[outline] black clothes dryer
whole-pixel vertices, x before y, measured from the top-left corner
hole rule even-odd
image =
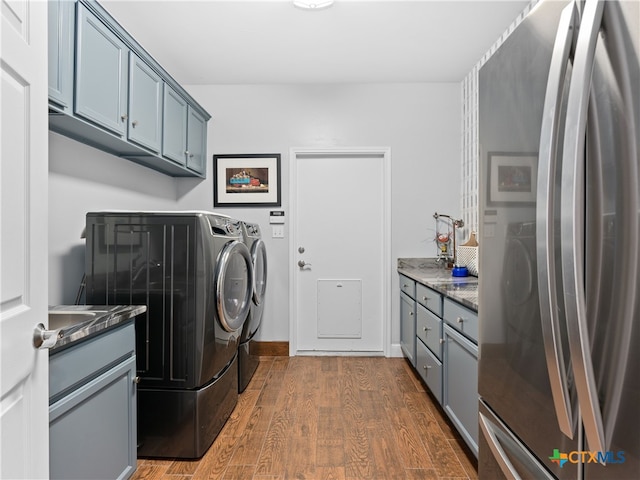
[[[147,304],[147,312],[136,319],[136,352],[139,381],[137,393],[138,456],[196,458],[204,455],[237,404],[237,354],[239,338],[252,301],[253,266],[249,250],[244,242],[241,222],[208,212],[99,212],[87,214],[86,230],[87,234],[86,275],[87,302],[91,304]]]

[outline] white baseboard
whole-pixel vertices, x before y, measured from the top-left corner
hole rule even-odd
[[[405,355],[404,354],[399,343],[395,344],[391,345],[390,353],[389,357],[402,357]]]

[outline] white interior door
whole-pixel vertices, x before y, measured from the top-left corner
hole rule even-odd
[[[13,1],[3,0],[0,6],[1,24],[0,71],[1,78],[0,97],[0,208],[0,420],[0,478],[23,479],[47,478],[49,473],[48,351],[34,349],[32,336],[37,323],[47,324],[47,177],[48,173],[47,64],[47,2],[36,0]]]
[[[388,151],[360,151],[292,152],[292,187],[292,274],[294,286],[291,349],[294,354],[317,353],[352,353],[387,354],[387,346],[389,317],[387,312],[388,264]]]

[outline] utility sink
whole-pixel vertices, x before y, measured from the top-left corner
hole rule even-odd
[[[81,312],[77,311],[50,311],[48,315],[49,323],[49,329],[57,330],[58,329],[63,329],[75,326],[79,324],[86,326],[86,322],[95,320],[98,313],[102,314],[108,312],[104,311]]]
[[[48,318],[49,322],[48,330],[53,332],[58,331],[56,335],[57,339],[55,346],[60,347],[73,342],[84,339],[141,313],[146,311],[146,306],[132,306],[118,305],[114,306],[76,305],[49,306]]]

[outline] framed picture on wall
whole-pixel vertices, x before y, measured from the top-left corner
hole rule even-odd
[[[490,205],[519,205],[536,203],[537,169],[538,155],[534,153],[489,153],[488,201]]]
[[[214,207],[230,207],[281,206],[281,177],[280,173],[281,159],[280,154],[243,154],[235,155],[213,155],[214,165]]]

